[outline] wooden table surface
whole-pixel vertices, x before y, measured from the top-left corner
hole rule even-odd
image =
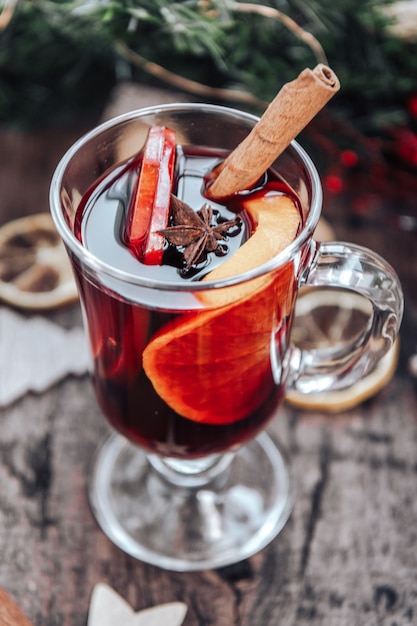
[[[356,409],[333,416],[283,407],[269,430],[286,450],[296,485],[296,498],[293,513],[282,534],[260,553],[239,564],[214,571],[175,574],[136,561],[113,546],[97,526],[87,501],[86,484],[94,451],[109,431],[96,405],[88,377],[67,377],[42,394],[27,394],[0,411],[0,585],[10,594],[36,626],[86,626],[90,595],[96,582],[108,583],[137,610],[177,599],[189,606],[184,626],[398,626],[417,623],[417,403],[415,381],[406,369],[409,356],[417,349],[417,304],[415,292],[415,234],[383,225],[352,228],[347,207],[327,209],[338,238],[368,245],[394,264],[404,285],[407,306],[402,332],[401,364],[394,379],[380,394]],[[70,131],[50,130],[20,134],[4,128],[0,133],[0,223],[25,214],[47,211],[49,179],[60,155],[84,129],[77,128]],[[78,305],[44,316],[65,328],[82,327]]]

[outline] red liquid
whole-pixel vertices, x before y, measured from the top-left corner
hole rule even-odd
[[[158,310],[150,304],[143,306],[125,300],[116,293],[87,279],[81,269],[75,267],[89,333],[93,362],[92,380],[100,407],[114,428],[131,440],[150,451],[180,458],[189,458],[225,451],[254,437],[274,414],[283,393],[280,377],[281,355],[285,352],[295,289],[292,263],[286,265],[252,297],[212,313],[201,311],[179,313],[175,310]],[[166,256],[171,264],[157,267],[144,266],[131,255],[122,241],[124,213],[135,173],[131,169],[121,168],[103,180],[83,200],[77,215],[76,234],[85,246],[104,261],[128,272],[169,281],[197,280],[223,261],[213,253],[186,279],[179,277],[178,260],[171,249]],[[205,200],[200,194],[204,173],[210,170],[217,159],[209,155],[189,154],[179,159],[181,174],[177,179],[175,193],[194,208],[199,209]],[[242,230],[225,243],[232,253],[250,234],[251,220],[242,212]],[[273,178],[265,182],[266,188],[286,190]],[[235,215],[224,207],[215,206],[226,220]],[[191,416],[183,417],[177,407],[183,407],[186,414],[190,405]],[[158,379],[166,383],[167,390],[160,392]],[[168,403],[160,396],[169,393]],[[234,211],[240,209],[235,202]]]

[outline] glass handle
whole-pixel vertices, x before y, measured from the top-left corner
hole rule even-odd
[[[403,315],[404,302],[402,289],[398,278],[392,267],[377,254],[361,246],[348,243],[336,242],[312,243],[311,250],[310,262],[301,279],[301,286],[347,289],[368,299],[372,307],[372,312],[368,323],[361,336],[348,343],[332,345],[322,349],[318,348],[304,350],[292,344],[290,348],[289,368],[286,388],[305,393],[347,388],[371,371],[392,346],[397,336]]]

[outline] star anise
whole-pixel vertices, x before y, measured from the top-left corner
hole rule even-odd
[[[217,251],[221,241],[226,239],[231,229],[241,226],[241,218],[237,217],[232,220],[224,221],[213,225],[213,210],[210,204],[206,203],[197,211],[172,194],[171,199],[171,218],[173,225],[159,231],[167,240],[171,244],[180,248],[184,248],[183,253],[186,269],[198,264],[205,258],[208,253]]]

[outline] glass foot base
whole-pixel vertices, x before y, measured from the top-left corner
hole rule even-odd
[[[98,453],[90,484],[90,502],[98,523],[109,538],[125,552],[138,559],[165,569],[184,572],[226,566],[249,557],[267,545],[281,531],[288,519],[292,506],[292,494],[290,478],[284,458],[269,436],[264,433],[237,451],[228,464],[224,463],[220,472],[206,484],[191,487],[182,485],[178,486],[159,473],[147,458],[147,454],[118,435],[112,435]]]

